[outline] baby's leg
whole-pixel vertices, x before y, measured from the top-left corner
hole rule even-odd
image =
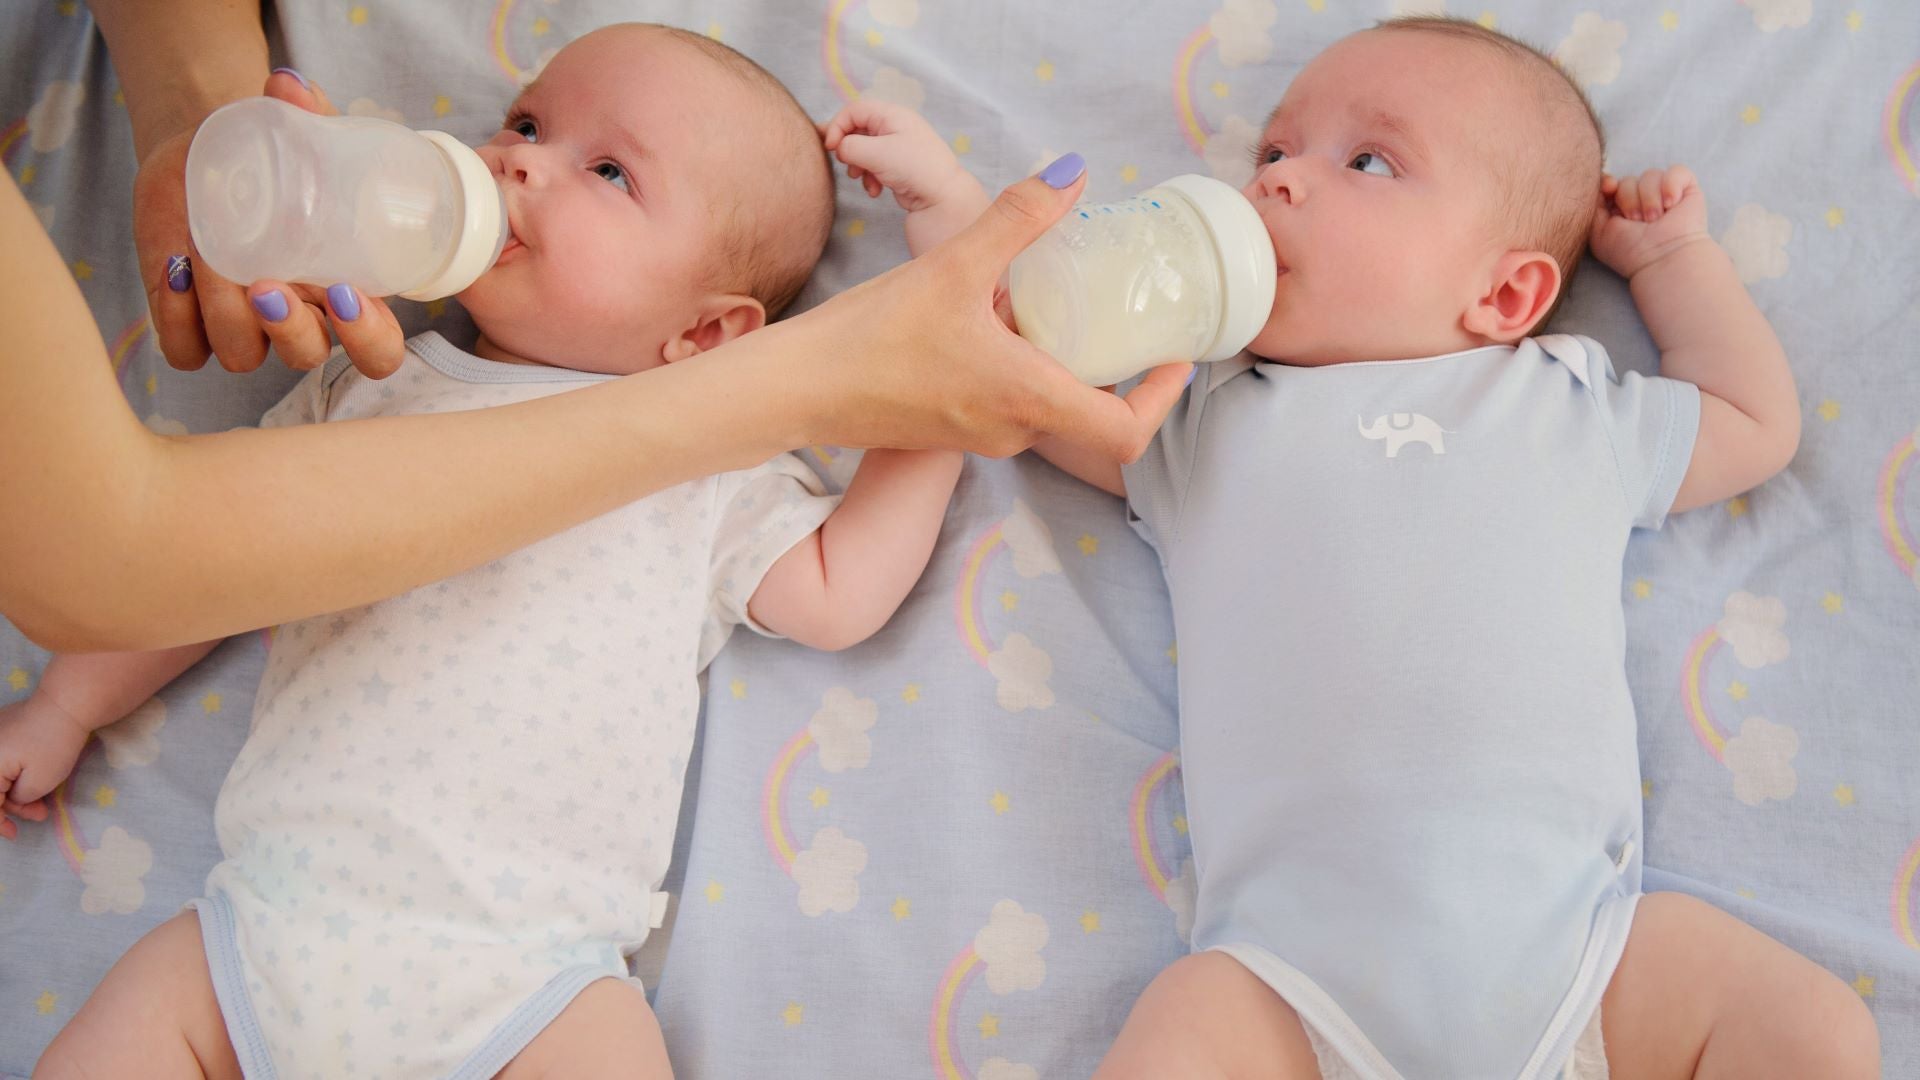
[[[631,1078],[639,1080],[671,1080],[671,1072],[660,1027],[642,992],[630,983],[605,977],[590,984],[497,1075],[496,1080]]]
[[[1209,951],[1186,956],[1159,974],[1138,999],[1116,1041],[1094,1075],[1094,1080],[1161,1080],[1165,1078],[1256,1077],[1278,1080],[1317,1080],[1320,1074],[1313,1050],[1294,1010],[1275,992],[1240,963],[1224,953]]]
[[[239,1079],[241,1073],[220,1012],[205,957],[197,917],[190,912],[175,916],[140,939],[115,965],[70,1022],[47,1049],[33,1071],[36,1080],[111,1077]]]
[[[1647,1078],[1730,1077],[1746,1080],[1817,1077],[1829,1080],[1879,1077],[1879,1046],[1874,1020],[1856,992],[1810,960],[1719,909],[1679,893],[1655,893],[1641,898],[1621,962],[1602,1000],[1602,1026],[1610,1072],[1617,1077]]]

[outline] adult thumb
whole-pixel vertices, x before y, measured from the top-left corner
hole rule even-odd
[[[970,263],[976,258],[989,263],[995,276],[1003,272],[1015,256],[1061,218],[1073,204],[1083,189],[1086,168],[1084,159],[1077,153],[1068,153],[1035,175],[1007,187],[975,222],[954,238],[954,246],[962,250],[964,260]]]
[[[340,114],[322,89],[291,68],[277,68],[270,74],[264,89],[266,95],[295,105],[310,112],[328,116]]]

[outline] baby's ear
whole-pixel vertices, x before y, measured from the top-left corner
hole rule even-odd
[[[1508,251],[1495,263],[1485,294],[1478,298],[1463,316],[1463,326],[1469,332],[1502,344],[1511,344],[1529,334],[1552,308],[1562,283],[1561,272],[1552,256],[1540,251]]]
[[[755,298],[739,294],[723,294],[706,297],[696,309],[695,321],[665,344],[662,355],[664,362],[672,363],[715,348],[737,337],[761,328],[767,322],[765,306]]]

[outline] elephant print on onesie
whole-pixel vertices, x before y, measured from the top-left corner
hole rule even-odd
[[[1370,425],[1361,418],[1357,418],[1359,433],[1370,440],[1385,440],[1386,458],[1393,459],[1409,443],[1425,444],[1435,456],[1445,454],[1444,435],[1454,433],[1423,414],[1396,412],[1379,416]]]

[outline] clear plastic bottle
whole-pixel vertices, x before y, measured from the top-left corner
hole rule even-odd
[[[368,295],[427,300],[459,293],[490,267],[506,241],[508,226],[499,190],[487,166],[473,150],[444,132],[413,130],[382,119],[350,116],[322,117],[276,99],[257,97],[234,102],[210,114],[194,136],[186,163],[187,208],[193,241],[201,258],[220,275],[243,284],[263,277],[324,286],[346,281]]]
[[[1122,381],[1156,364],[1175,360],[1216,361],[1237,354],[1259,333],[1271,311],[1277,271],[1272,243],[1256,210],[1237,190],[1215,178],[1183,174],[1122,202],[1079,205],[1012,262],[1008,285],[1018,331],[1090,385],[1106,385]]]

